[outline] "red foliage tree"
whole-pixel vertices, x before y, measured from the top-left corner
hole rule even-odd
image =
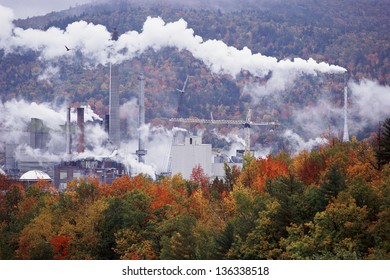
[[[53,247],[54,254],[54,258],[57,260],[61,260],[65,259],[69,252],[68,251],[68,246],[70,239],[69,237],[65,236],[54,236],[50,241],[50,242]]]

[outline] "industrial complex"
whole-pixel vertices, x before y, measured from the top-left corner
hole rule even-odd
[[[126,174],[132,176],[132,167],[126,165],[118,159],[117,155],[121,145],[121,138],[119,110],[120,106],[119,95],[119,72],[118,65],[110,63],[109,113],[98,123],[107,134],[106,144],[112,152],[112,156],[104,157],[85,154],[86,146],[86,136],[85,128],[88,123],[85,119],[85,107],[67,108],[66,122],[58,128],[66,143],[66,147],[57,147],[56,152],[57,157],[47,157],[33,156],[44,154],[47,149],[47,144],[50,138],[50,129],[45,123],[45,119],[32,118],[25,128],[22,143],[7,142],[4,146],[5,163],[2,169],[7,175],[28,185],[38,180],[44,180],[52,183],[60,190],[65,189],[69,181],[79,178],[96,177],[100,182],[111,183],[117,178]],[[190,179],[193,168],[201,165],[205,174],[212,178],[224,176],[224,164],[241,166],[243,154],[250,151],[250,126],[267,126],[276,127],[280,124],[276,121],[256,123],[251,120],[251,113],[250,109],[245,120],[232,120],[194,119],[175,118],[168,121],[179,123],[199,123],[215,125],[239,125],[245,128],[245,146],[243,150],[238,150],[236,156],[230,157],[226,155],[213,153],[212,144],[204,144],[200,136],[194,136],[187,133],[180,141],[174,135],[170,149],[165,152],[168,160],[167,170],[163,173],[164,175],[181,173],[184,179]],[[138,149],[121,157],[135,156],[139,164],[145,164],[145,157],[147,153],[146,140],[140,130],[145,124],[144,83],[144,76],[141,72],[139,76],[138,121]],[[345,88],[344,114],[345,118],[343,140],[348,142],[347,107],[347,88]],[[118,41],[118,32],[114,29],[111,40]],[[183,95],[188,79],[188,75],[182,89],[178,90]],[[76,121],[71,119],[72,113],[76,115]]]
[[[55,157],[44,157],[50,137],[51,130],[45,123],[45,119],[32,118],[25,128],[21,143],[15,143],[11,140],[4,145],[5,162],[2,170],[9,176],[20,181],[27,187],[38,180],[50,182],[60,190],[64,190],[69,181],[79,178],[96,177],[101,182],[110,183],[117,178],[126,174],[132,176],[131,166],[125,166],[116,156],[121,144],[120,120],[119,115],[119,72],[118,65],[110,63],[109,112],[99,124],[107,134],[106,146],[113,151],[113,156],[108,157],[88,156],[84,154],[86,147],[86,136],[85,128],[87,124],[84,117],[85,107],[67,108],[66,122],[57,129],[65,140],[65,147],[56,147]],[[192,136],[187,133],[183,141],[178,141],[178,137],[173,137],[171,148],[165,152],[169,162],[166,172],[161,173],[164,175],[181,173],[184,179],[189,179],[194,167],[201,166],[206,174],[212,178],[217,176],[224,177],[224,163],[242,165],[242,160],[235,158],[234,163],[230,157],[219,155],[213,155],[211,144],[204,144],[200,136]],[[145,164],[146,146],[144,138],[139,129],[145,125],[144,84],[145,76],[141,73],[138,78],[140,82],[138,104],[138,126],[139,130],[138,149],[131,156],[135,155],[139,164]],[[111,39],[115,41],[118,37],[118,32],[114,29]],[[76,120],[71,119],[71,115],[76,115]],[[182,120],[170,120],[177,122]]]

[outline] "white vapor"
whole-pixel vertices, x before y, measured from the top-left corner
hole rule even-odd
[[[318,146],[326,144],[328,142],[325,138],[321,137],[311,138],[307,140],[303,139],[303,138],[293,131],[289,129],[286,129],[282,135],[287,141],[289,145],[292,154],[296,154],[303,150],[305,150],[309,151],[314,148]]]
[[[384,121],[385,119],[390,117],[390,87],[381,85],[377,82],[379,81],[363,80],[358,83],[353,82],[349,83],[352,94],[352,109],[350,114],[353,119],[357,119],[357,121],[352,121],[352,127],[350,126],[354,131],[358,131],[370,125],[376,127],[380,121]]]
[[[305,60],[298,58],[291,60],[281,60],[258,53],[253,53],[249,48],[245,47],[241,50],[226,44],[219,40],[209,40],[205,41],[199,36],[194,34],[194,29],[188,28],[186,20],[181,19],[175,22],[166,23],[160,18],[148,17],[144,24],[142,32],[129,31],[121,35],[116,42],[110,40],[111,36],[109,31],[103,25],[97,25],[83,21],[75,22],[68,25],[64,31],[54,26],[45,31],[34,29],[25,29],[14,27],[12,23],[13,18],[12,11],[0,5],[0,14],[6,14],[0,18],[0,26],[6,26],[0,34],[0,47],[7,53],[23,49],[33,50],[40,53],[40,58],[47,61],[54,60],[64,56],[73,56],[79,51],[95,64],[106,64],[110,62],[119,63],[137,56],[150,48],[156,51],[166,47],[175,47],[179,50],[186,50],[192,53],[194,57],[201,60],[215,73],[229,74],[235,76],[245,69],[249,71],[256,76],[263,76],[273,72],[271,83],[279,83],[280,79],[284,80],[288,77],[302,73],[314,75],[318,72],[329,73],[345,73],[345,69],[339,66],[331,65],[323,62],[319,63],[312,59]],[[72,50],[65,51],[65,44]]]
[[[65,130],[64,126],[66,122],[67,107],[65,104],[56,106],[48,103],[29,103],[23,100],[18,101],[14,99],[0,104],[0,143],[17,144],[16,157],[19,160],[26,160],[58,163],[64,160],[70,160],[65,150],[66,142]],[[151,127],[149,124],[144,126],[141,130],[148,153],[146,156],[146,164],[139,163],[135,152],[138,148],[138,131],[136,127],[137,123],[129,121],[128,126],[128,131],[131,135],[123,139],[120,148],[117,152],[113,152],[112,147],[107,144],[108,135],[100,124],[101,119],[92,110],[89,106],[84,107],[85,117],[85,151],[79,154],[74,151],[76,151],[77,139],[73,139],[73,153],[71,157],[74,160],[89,158],[101,159],[106,158],[110,158],[125,165],[126,168],[134,175],[141,173],[146,174],[154,178],[156,173],[167,171],[167,163],[171,146],[174,136],[177,131],[183,131],[183,129],[175,127],[171,130],[161,127]],[[46,144],[46,149],[41,150],[32,148],[28,145],[29,139],[28,128],[31,118],[37,118],[42,120],[44,125],[49,129],[49,138]],[[134,100],[132,100],[122,106],[121,118],[130,118],[136,114]],[[77,118],[76,110],[71,110],[71,120],[74,126]],[[126,109],[130,110],[125,114]]]

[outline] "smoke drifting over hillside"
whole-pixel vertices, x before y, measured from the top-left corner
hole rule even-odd
[[[253,102],[258,102],[260,98],[278,94],[288,88],[293,81],[303,75],[311,75],[315,76],[319,73],[342,74],[346,72],[345,68],[310,59],[306,60],[300,58],[280,60],[274,57],[252,52],[249,48],[238,49],[219,40],[205,40],[196,34],[183,19],[167,23],[160,18],[147,18],[141,32],[131,30],[120,35],[117,42],[110,40],[111,35],[105,26],[80,21],[69,24],[64,30],[54,27],[44,30],[19,28],[13,25],[14,15],[12,10],[0,5],[0,49],[4,50],[5,55],[17,52],[36,51],[40,60],[47,67],[37,79],[49,79],[59,72],[60,62],[53,66],[50,62],[66,61],[70,63],[82,57],[90,66],[105,65],[111,62],[120,63],[134,58],[151,49],[157,52],[165,47],[173,47],[179,51],[186,50],[209,67],[210,71],[217,74],[228,74],[234,77],[246,69],[254,76],[263,77],[267,76],[267,82],[259,86],[248,85],[248,89],[253,97]],[[24,128],[31,117],[42,118],[51,129],[52,133],[49,145],[49,152],[60,146],[65,147],[64,138],[59,130],[59,126],[65,124],[66,106],[57,109],[48,104],[28,104],[23,101],[12,100],[0,105],[1,112],[8,112],[0,116],[0,126],[11,133],[15,143],[22,137]],[[342,119],[342,108],[336,108],[325,99],[320,99],[315,106],[297,109],[291,120],[295,127],[301,127],[304,137],[288,127],[280,133],[290,145],[294,153],[304,149],[309,149],[326,141],[319,136],[325,129],[330,115]],[[359,118],[360,122],[350,125],[351,131],[356,133],[366,126],[384,118],[388,114],[390,89],[372,81],[363,81],[359,83],[351,83],[353,108],[349,115]],[[134,153],[137,148],[137,140],[129,140],[121,144],[121,149],[116,157],[137,172],[143,172],[152,176],[156,170],[163,171],[169,148],[173,137],[174,131],[146,126],[141,130],[149,142],[147,160],[149,166],[138,163]],[[95,135],[88,140],[91,148],[79,157],[95,156],[112,156],[112,150],[105,148],[103,144],[108,137],[99,125],[86,125],[87,135]],[[121,114],[123,119],[129,120],[127,129],[133,133],[134,139],[138,133],[135,122],[137,105],[135,100],[130,100],[122,106]],[[238,144],[243,140],[233,138],[227,143]],[[0,141],[10,140],[3,134]],[[64,46],[70,47],[68,52]],[[36,116],[32,112],[40,112]]]
[[[225,73],[234,76],[244,69],[257,76],[265,76],[272,70],[275,82],[279,82],[281,77],[285,77],[289,74],[305,73],[314,75],[318,72],[327,73],[342,73],[346,71],[344,68],[322,62],[318,63],[312,59],[306,60],[298,58],[291,60],[283,60],[279,61],[275,58],[256,53],[245,47],[241,51],[218,40],[209,40],[205,41],[199,36],[195,35],[194,29],[188,28],[186,20],[181,19],[175,22],[166,23],[160,18],[148,18],[144,24],[142,32],[129,31],[121,35],[117,42],[110,41],[111,34],[104,26],[88,23],[84,21],[75,22],[68,25],[65,30],[53,27],[45,31],[34,29],[22,29],[12,25],[13,16],[12,11],[0,5],[0,13],[4,15],[0,20],[0,25],[5,27],[0,36],[0,48],[4,49],[6,53],[25,50],[32,50],[40,53],[40,58],[45,61],[55,60],[66,56],[70,58],[80,52],[92,62],[105,65],[109,62],[119,63],[134,58],[150,48],[156,51],[166,47],[175,47],[179,50],[186,50],[191,52],[195,58],[202,60],[214,73]],[[67,52],[63,46],[67,45],[72,50]]]

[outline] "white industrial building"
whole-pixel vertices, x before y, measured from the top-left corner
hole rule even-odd
[[[224,162],[226,162],[230,165],[237,165],[241,168],[242,163],[234,163],[227,159],[221,156],[213,156],[211,144],[203,144],[201,136],[190,136],[185,138],[184,144],[174,144],[171,149],[171,158],[170,171],[172,174],[176,174],[180,173],[184,179],[189,180],[192,173],[192,170],[199,165],[201,166],[205,174],[211,178],[217,177],[221,178],[225,176],[224,169]]]
[[[184,179],[189,179],[191,175],[193,168],[199,165],[203,168],[205,174],[212,176],[212,148],[211,144],[202,144],[202,138],[198,136],[191,136],[185,138],[184,144],[177,144],[172,146],[171,155],[171,170],[172,174],[181,173]]]

